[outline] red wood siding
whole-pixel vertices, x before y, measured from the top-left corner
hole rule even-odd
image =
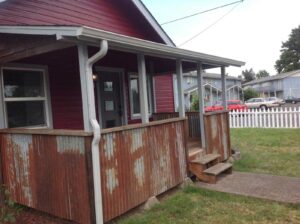
[[[10,0],[0,3],[0,25],[58,25],[79,26],[83,25],[116,33],[162,43],[164,43],[160,36],[156,33],[152,27],[131,1],[125,0],[78,0],[74,1],[66,0],[57,0],[53,1],[45,0]]]
[[[44,65],[48,66],[50,91],[52,108],[53,124],[53,129],[83,129],[83,120],[82,103],[80,81],[78,59],[77,48],[71,48],[57,51],[18,61],[20,63],[24,63],[40,65]]]
[[[173,80],[173,76],[171,74],[167,75],[155,76],[155,91],[156,107],[157,113],[162,112],[174,112],[174,97]]]

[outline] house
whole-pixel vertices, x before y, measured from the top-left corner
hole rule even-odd
[[[197,71],[200,88],[203,69],[220,67],[223,81],[222,89],[225,89],[225,69],[229,66],[243,66],[244,62],[177,48],[140,0],[127,1],[107,0],[54,1],[8,0],[0,3],[0,69],[1,73],[0,94],[0,185],[5,184],[13,200],[33,209],[63,220],[86,224],[106,222],[115,218],[143,203],[149,198],[161,194],[183,182],[188,174],[188,130],[183,97],[183,71]],[[220,150],[221,160],[226,160],[231,154],[227,111],[203,116],[203,110],[195,115],[193,124],[198,127],[198,139],[208,154],[214,150]],[[160,89],[161,78],[153,82],[153,77],[161,77],[172,73],[177,73],[179,105],[177,117],[158,121],[156,114],[159,108],[166,109],[162,96],[165,92],[158,93],[153,90]],[[218,131],[214,130],[214,135],[210,135],[212,125],[219,117],[223,118],[217,124]],[[169,98],[174,89],[170,88],[167,92]],[[226,106],[226,94],[222,99]],[[172,104],[166,110],[172,110]]]
[[[222,101],[222,82],[220,74],[208,73],[203,73],[203,78],[204,100],[205,106],[211,106],[217,101]],[[185,99],[185,105],[188,110],[190,109],[193,100],[193,96],[198,95],[197,90],[198,89],[197,84],[197,76],[196,72],[184,73],[184,84],[183,84]],[[226,92],[227,100],[243,100],[243,92],[242,88],[241,79],[233,76],[226,76]]]
[[[296,70],[294,71],[288,72],[275,75],[255,80],[249,82],[244,84],[243,87],[245,89],[251,88],[253,89],[259,93],[261,97],[277,97],[283,99],[284,99],[290,96],[295,97],[300,97],[300,70]]]

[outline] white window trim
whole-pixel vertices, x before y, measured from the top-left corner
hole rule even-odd
[[[141,114],[139,113],[134,114],[133,111],[133,97],[131,91],[131,77],[139,78],[137,73],[131,72],[129,73],[128,74],[128,88],[129,94],[130,108],[130,112],[131,118],[132,120],[139,119],[141,118]],[[152,86],[151,82],[148,81],[150,76],[151,75],[147,74],[147,96],[151,97],[149,99],[148,97],[149,105],[149,116],[151,116],[153,112],[153,104],[152,102],[153,100]],[[140,90],[139,92],[139,97],[140,95]],[[139,89],[139,86],[138,87]]]
[[[3,116],[2,119],[4,128],[8,128],[7,112],[6,107],[6,103],[4,102],[25,101],[44,101],[45,113],[45,121],[46,125],[42,126],[31,126],[19,127],[17,128],[39,129],[49,128],[53,128],[52,112],[51,101],[50,92],[49,79],[48,70],[46,66],[32,65],[28,65],[15,64],[11,65],[7,65],[2,67],[0,67],[0,87],[2,90],[0,95],[2,103],[2,110],[0,115]],[[3,70],[18,70],[33,71],[37,71],[42,72],[43,76],[43,81],[45,96],[43,97],[32,97],[5,98],[4,89],[4,83]]]

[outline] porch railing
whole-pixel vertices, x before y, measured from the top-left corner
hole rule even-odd
[[[3,183],[9,191],[13,200],[18,203],[55,216],[80,223],[93,223],[91,218],[94,212],[92,204],[93,200],[91,188],[91,171],[89,167],[89,162],[90,146],[92,137],[90,133],[86,133],[79,131],[39,130],[28,130],[8,129],[0,131],[0,153],[2,165],[1,170],[3,178]]]
[[[199,115],[199,113],[197,112],[186,112],[186,116],[188,120],[188,133],[190,138],[200,138],[201,134],[200,136]],[[165,112],[161,113],[154,113],[152,116],[155,121],[159,120],[163,120],[173,118],[179,117],[179,113],[177,112]]]
[[[229,112],[227,111],[217,111],[219,112],[215,112],[205,113],[204,118],[205,127],[206,145],[206,152],[209,153],[217,153],[221,155],[221,160],[223,161],[228,159],[231,155],[230,131],[229,120]]]
[[[228,111],[216,111],[218,112],[204,113],[204,122],[207,153],[217,153],[221,154],[223,160],[227,160],[231,155],[230,135],[229,118]],[[199,112],[186,112],[186,116],[188,121],[189,138],[201,138],[200,131],[200,127]],[[153,114],[153,120],[161,120],[179,116],[177,112],[173,113],[161,113]]]
[[[145,201],[150,197],[160,194],[182,182],[187,174],[186,154],[185,149],[186,140],[184,135],[185,129],[185,119],[173,118],[173,119],[158,121],[145,124],[131,125],[127,127],[108,129],[103,131],[100,149],[102,184],[103,200],[105,219],[107,221],[135,207]]]
[[[91,156],[91,148],[92,134],[79,131],[41,130],[20,130],[6,129],[0,131],[0,152],[1,164],[0,176],[3,176],[3,182],[11,193],[12,199],[21,204],[66,220],[71,220],[77,223],[89,224],[94,223],[94,207]],[[172,119],[103,130],[99,148],[100,152],[102,187],[104,217],[105,221],[110,220],[146,201],[150,197],[160,194],[182,182],[187,175],[186,152],[186,119],[175,118]]]

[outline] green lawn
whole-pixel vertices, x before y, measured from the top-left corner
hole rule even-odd
[[[300,205],[293,205],[283,204],[252,198],[205,190],[194,187],[189,187],[184,190],[179,192],[174,195],[169,197],[160,204],[156,206],[147,212],[137,214],[117,222],[120,224],[199,224],[219,224],[217,223],[230,224],[257,223],[271,224],[280,223],[280,224],[287,223],[300,224]]]
[[[231,133],[232,147],[241,151],[242,159],[234,163],[234,170],[240,171],[262,173],[289,176],[300,177],[300,129],[231,129]]]

